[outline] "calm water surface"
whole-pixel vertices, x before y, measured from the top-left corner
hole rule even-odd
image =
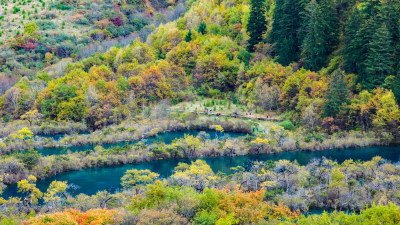
[[[41,191],[45,191],[51,182],[55,180],[76,184],[80,187],[76,192],[91,195],[101,190],[105,190],[114,191],[121,188],[120,180],[126,170],[133,169],[148,169],[159,174],[164,178],[169,176],[173,173],[173,169],[181,162],[189,163],[194,160],[184,159],[170,159],[166,160],[156,161],[131,165],[127,165],[110,167],[105,167],[86,169],[78,171],[74,171],[63,173],[41,180],[37,181],[37,186]],[[203,158],[211,167],[215,173],[220,172],[229,174],[231,167],[248,165],[251,161],[260,161],[285,159],[293,161],[295,160],[301,165],[305,165],[314,158],[326,157],[330,159],[335,160],[340,163],[348,159],[359,160],[370,160],[375,156],[380,156],[393,162],[400,162],[400,146],[388,146],[386,147],[375,147],[352,149],[317,151],[308,151],[286,152],[274,155],[257,155],[234,157]],[[7,188],[3,194],[5,198],[18,195],[16,185],[12,185]]]

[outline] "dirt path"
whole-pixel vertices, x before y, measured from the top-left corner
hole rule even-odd
[[[225,117],[238,118],[256,120],[269,121],[276,122],[280,122],[283,120],[275,118],[271,118],[256,116],[252,116],[246,115],[248,116],[242,115],[224,114],[220,113],[219,116],[220,117]],[[211,113],[199,112],[180,110],[170,110],[172,111],[184,113],[194,113],[206,115],[211,116],[217,116],[217,113]]]

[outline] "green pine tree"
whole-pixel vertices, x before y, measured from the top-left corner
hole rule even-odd
[[[379,9],[380,1],[369,1],[364,3],[363,2],[363,7],[358,7],[358,5],[355,5],[351,14],[346,24],[344,36],[344,67],[346,72],[358,74],[357,82],[363,84],[366,82],[365,63],[369,49],[369,44],[375,31],[379,28],[379,24],[384,22],[382,18],[379,14]]]
[[[316,71],[321,67],[324,61],[323,57],[321,57],[324,51],[323,40],[321,40],[321,34],[322,28],[321,30],[319,25],[320,15],[320,10],[317,1],[313,0],[307,5],[306,9],[307,15],[305,31],[306,33],[303,43],[302,49],[302,55],[305,68]]]
[[[328,90],[325,97],[325,101],[323,109],[325,118],[326,117],[335,117],[339,113],[343,103],[348,103],[349,96],[349,92],[347,86],[347,85],[344,80],[344,75],[342,71],[338,70],[336,70],[333,74],[332,79],[329,85]]]
[[[250,15],[248,21],[247,30],[249,34],[249,37],[248,44],[247,48],[249,52],[254,52],[254,46],[263,41],[263,34],[267,31],[266,10],[265,1],[261,0],[251,0],[251,8]]]
[[[344,47],[343,51],[344,63],[344,68],[346,72],[351,73],[358,73],[357,66],[360,62],[359,60],[360,54],[359,48],[361,43],[357,42],[355,38],[356,38],[357,32],[360,28],[360,27],[363,22],[361,14],[358,8],[354,7],[350,16],[345,25],[344,36]]]
[[[307,5],[306,10],[305,28],[304,30],[306,34],[303,43],[303,48],[302,53],[304,65],[305,68],[310,70],[317,71],[326,65],[329,56],[335,49],[338,43],[338,18],[336,14],[335,8],[330,0],[323,0],[318,4],[316,0],[313,0]]]
[[[394,75],[394,71],[398,70],[400,63],[400,54],[394,54],[400,51],[400,1],[389,1],[385,2],[373,1],[363,3],[363,7],[355,7],[346,25],[344,36],[344,47],[343,51],[345,72],[357,74],[357,82],[361,84],[365,88],[369,90],[382,85],[388,75]]]
[[[271,42],[275,45],[275,49],[279,57],[278,57],[277,61],[283,65],[287,65],[299,59],[300,51],[300,46],[302,43],[302,37],[300,34],[300,29],[303,23],[303,14],[305,11],[305,7],[308,1],[306,0],[276,0],[275,5],[271,35]]]
[[[186,42],[190,42],[192,39],[192,33],[190,28],[189,30],[186,36],[185,35],[185,40]]]
[[[206,22],[205,24],[202,20],[202,23],[201,21],[198,28],[198,32],[204,35],[205,33],[206,35]]]
[[[382,23],[380,27],[376,30],[372,37],[372,39],[368,46],[369,50],[364,64],[365,70],[365,78],[364,83],[362,83],[365,88],[370,90],[383,84],[387,76],[394,73],[393,66],[394,62],[392,57],[393,55],[391,43],[391,39],[390,34],[385,23]]]
[[[391,41],[393,52],[398,54],[394,54],[394,56],[393,61],[398,63],[395,63],[394,68],[395,72],[400,70],[400,1],[398,0],[394,0],[396,1],[386,1],[382,2],[382,6],[381,7],[380,12],[385,18],[386,25],[391,37]]]
[[[367,61],[367,56],[369,52],[369,45],[376,30],[376,23],[373,19],[369,19],[362,24],[360,28],[357,32],[351,44],[353,52],[352,55],[353,59],[356,63],[356,74],[358,74],[357,79],[357,83],[364,85],[368,82],[367,74],[365,64],[366,59]]]
[[[398,103],[399,101],[400,103],[400,71],[399,71],[395,79],[394,78],[393,87],[393,92],[395,97]]]

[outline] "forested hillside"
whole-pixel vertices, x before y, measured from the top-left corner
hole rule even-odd
[[[271,1],[214,1],[195,1],[178,20],[161,25],[150,34],[145,42],[135,39],[126,47],[116,46],[104,53],[97,53],[86,59],[76,60],[63,66],[53,62],[70,55],[57,56],[57,48],[43,48],[41,53],[36,49],[21,49],[17,51],[25,54],[42,54],[31,62],[49,65],[47,70],[30,75],[21,74],[16,84],[9,88],[18,79],[13,78],[17,71],[3,75],[3,91],[7,90],[1,98],[1,115],[5,122],[30,115],[34,112],[43,118],[57,121],[68,120],[79,122],[84,121],[90,128],[97,129],[133,116],[147,106],[162,99],[169,99],[174,103],[190,99],[195,95],[217,98],[234,99],[252,110],[279,110],[285,119],[314,128],[321,125],[328,132],[352,129],[366,130],[374,128],[392,132],[396,129],[400,116],[396,100],[398,83],[399,45],[399,1],[291,1],[287,0]],[[96,29],[89,34],[81,33],[81,38],[93,39],[94,33],[119,30],[130,33],[128,27],[132,27],[125,17],[127,7],[140,8],[128,3],[117,2],[102,14],[87,10],[84,18],[90,17],[95,26],[105,22],[104,30]],[[47,38],[35,24],[29,23],[21,34],[3,45],[17,50],[18,40],[27,42]],[[111,17],[104,14],[110,12],[121,17],[121,26],[115,25]],[[75,48],[84,47],[75,43]],[[91,7],[82,3],[84,7]],[[113,37],[121,36],[117,33]],[[8,57],[2,60],[9,61]]]
[[[382,146],[398,143],[400,120],[400,0],[106,0],[1,0],[0,9],[0,195],[0,224],[315,224],[399,224],[400,183],[398,151]],[[139,169],[127,170],[109,190],[105,185],[92,196],[76,191],[80,188],[66,180],[53,180],[44,187],[43,182],[68,171],[82,172],[127,165],[143,167],[154,160],[162,171],[171,172],[164,177],[154,171]],[[245,162],[232,168],[222,165],[215,171],[204,161],[194,158],[215,157],[222,159],[258,155],[268,155],[274,160]],[[328,150],[336,151],[341,160],[328,159],[320,155],[315,159],[301,153]],[[180,137],[166,141],[161,138],[153,141],[145,140],[166,132],[182,132]],[[355,213],[338,212],[306,215],[314,209],[347,210]],[[355,160],[355,153],[347,155],[343,149],[367,151]],[[228,137],[227,132],[237,132],[235,138]],[[104,184],[109,182],[113,175],[104,178]],[[196,136],[187,132],[200,131]],[[367,146],[379,146],[375,150]]]
[[[153,0],[145,1],[140,0],[126,1],[107,1],[49,0],[2,0],[0,7],[0,71],[9,77],[21,76],[33,79],[39,71],[52,71],[57,76],[62,75],[63,69],[68,62],[86,58],[96,52],[104,52],[116,44],[126,46],[133,38],[140,38],[145,41],[148,34],[161,23],[177,19],[186,7],[182,2]],[[3,76],[1,82],[7,82],[7,77]],[[0,89],[1,95],[7,89]]]

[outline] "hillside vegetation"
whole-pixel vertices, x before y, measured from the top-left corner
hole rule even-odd
[[[252,9],[247,1],[217,1],[204,0],[194,2],[182,16],[173,22],[162,24],[151,33],[145,42],[135,39],[127,47],[116,46],[104,53],[97,53],[86,59],[78,60],[59,67],[58,75],[48,72],[39,72],[34,76],[24,76],[2,96],[0,107],[3,120],[8,121],[27,117],[34,112],[45,119],[58,121],[69,120],[86,123],[89,128],[96,129],[120,122],[135,115],[159,100],[168,99],[174,104],[201,96],[230,100],[244,105],[248,111],[278,110],[284,118],[313,130],[323,130],[328,133],[353,129],[364,131],[374,129],[395,134],[400,117],[396,96],[397,91],[398,35],[398,1],[330,1],[312,2],[301,1],[294,11],[287,11],[291,1],[264,2],[258,9]],[[28,24],[19,40],[24,41],[34,40],[40,36],[35,25]],[[132,6],[119,3],[113,5],[111,12],[123,14],[123,9]],[[384,27],[370,35],[363,31],[381,23]],[[254,16],[261,14],[265,23],[260,27]],[[292,43],[289,56],[284,54],[286,47],[291,47],[283,41]],[[45,53],[51,58],[56,55],[56,50]],[[312,17],[329,15],[329,20]],[[95,13],[88,11],[85,18]],[[116,26],[110,23],[106,30]],[[357,44],[362,45],[365,49],[361,51]],[[327,35],[322,37],[318,31]],[[293,38],[283,40],[285,36]]]
[[[185,10],[185,6],[181,2],[152,0],[148,1],[137,0],[129,1],[94,1],[72,0],[2,0],[0,7],[0,44],[1,48],[0,61],[0,71],[11,77],[18,75],[32,79],[40,71],[52,71],[58,76],[62,75],[60,68],[64,67],[65,61],[60,66],[59,61],[66,58],[70,61],[88,57],[97,51],[104,52],[117,43],[125,47],[132,39],[139,38],[145,40],[148,34],[161,23],[176,19]],[[0,89],[0,93],[6,91]]]
[[[71,0],[0,0],[0,192],[8,185],[17,183],[20,197],[0,198],[0,224],[13,224],[240,224],[399,224],[399,165],[376,157],[366,162],[347,160],[341,164],[324,158],[315,160],[304,166],[286,160],[253,163],[245,167],[232,168],[232,175],[216,174],[203,160],[194,161],[190,164],[178,164],[171,177],[165,179],[148,170],[128,170],[121,179],[122,190],[111,193],[105,190],[91,196],[74,194],[75,186],[64,181],[54,181],[44,193],[36,187],[36,181],[66,171],[167,159],[173,160],[206,157],[230,157],[254,154],[274,154],[286,151],[319,150],[392,144],[398,137],[400,121],[400,0],[145,0],[119,0],[97,1]],[[43,156],[32,148],[106,144],[137,140],[167,131],[184,129],[215,130],[216,138],[209,141],[203,131],[198,137],[187,135],[168,144],[162,143],[128,145],[112,148],[97,147],[92,150],[56,155]],[[302,214],[313,208],[357,211],[351,214],[338,212],[307,216]],[[218,138],[225,131],[254,133],[246,137],[233,139]],[[71,133],[58,141],[34,135]],[[224,116],[206,115],[207,109]],[[252,119],[249,113],[264,120],[259,122]],[[229,118],[237,113],[246,117]]]

